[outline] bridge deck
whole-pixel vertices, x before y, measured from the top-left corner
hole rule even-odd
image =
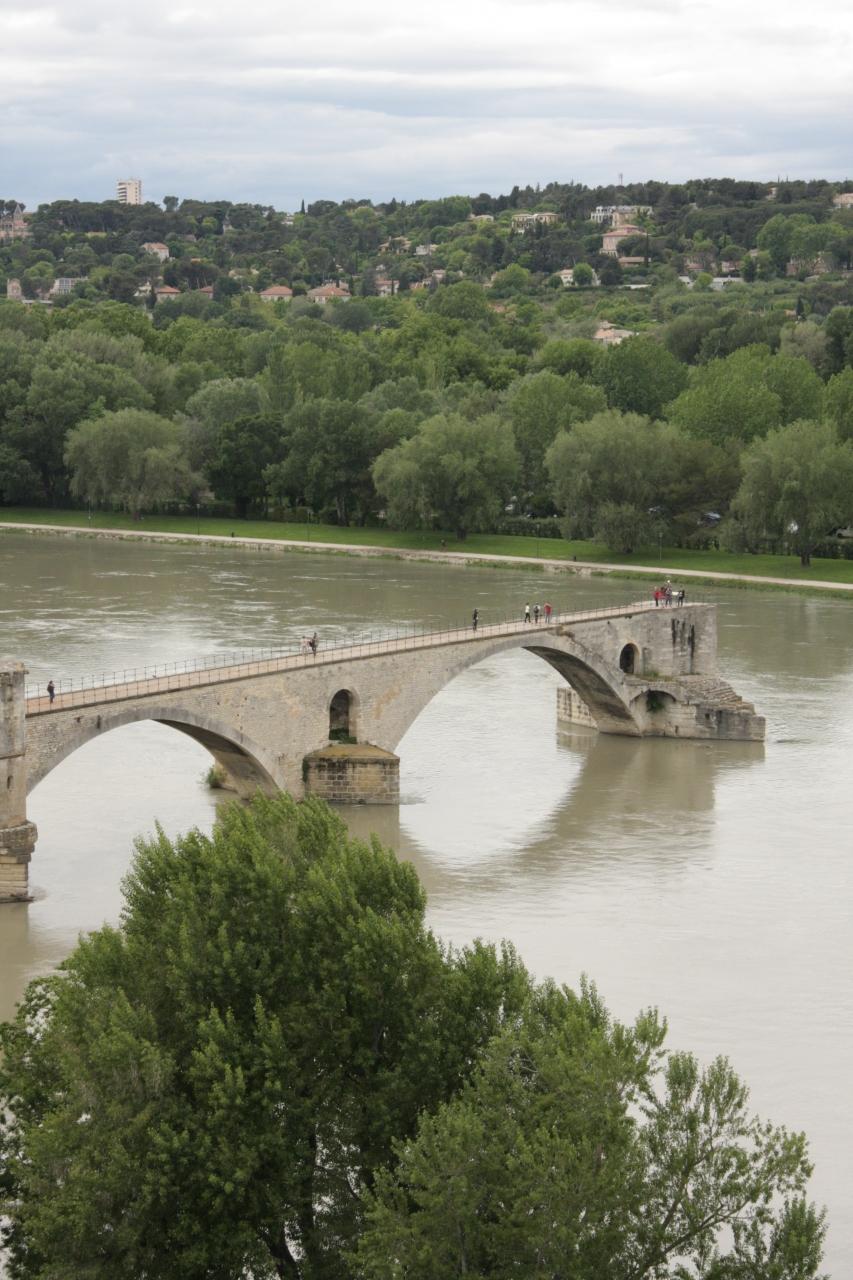
[[[254,656],[250,653],[216,666],[206,665],[217,660],[210,658],[179,665],[183,668],[154,668],[58,682],[58,690],[52,706],[46,693],[36,692],[26,697],[27,718],[60,710],[67,710],[156,695],[297,669],[347,662],[406,651],[463,643],[472,644],[507,635],[552,631],[574,623],[625,616],[656,609],[653,601],[645,600],[622,606],[554,614],[549,622],[529,623],[515,619],[498,623],[480,625],[475,632],[471,626],[428,632],[411,632],[334,646],[320,647],[315,655],[310,652],[261,651]]]

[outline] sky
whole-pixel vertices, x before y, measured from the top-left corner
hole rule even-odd
[[[0,0],[0,198],[19,198],[30,208],[55,198],[113,199],[118,177],[141,177],[145,197],[224,198],[298,209],[301,199],[402,199],[509,191],[514,184],[580,181],[589,184],[727,176],[767,181],[787,177],[843,179],[853,174],[853,8],[844,0],[513,0],[299,0]]]

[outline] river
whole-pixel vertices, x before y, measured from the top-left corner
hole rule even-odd
[[[848,789],[853,761],[853,604],[836,598],[720,589],[701,594],[719,604],[720,672],[768,718],[766,745],[635,740],[556,730],[554,671],[521,651],[490,658],[457,678],[424,711],[400,745],[402,802],[399,809],[355,809],[346,815],[356,832],[375,831],[415,865],[427,889],[431,926],[451,941],[510,938],[534,973],[574,984],[585,971],[595,980],[614,1014],[628,1020],[642,1007],[656,1004],[670,1020],[670,1046],[694,1050],[704,1060],[724,1052],[751,1086],[752,1105],[763,1116],[807,1132],[816,1169],[810,1193],[830,1209],[826,1265],[835,1280],[851,1274],[853,1215],[851,1192],[853,1037],[850,918],[853,895],[853,830]],[[382,559],[5,534],[0,535],[0,652],[26,660],[33,679],[87,674],[288,641],[316,629],[323,642],[358,631],[465,621],[476,605],[485,624],[540,598],[564,609],[630,602],[646,590],[637,582]],[[116,730],[73,754],[31,794],[29,814],[41,832],[30,874],[38,899],[29,906],[0,907],[0,1018],[9,1016],[28,979],[61,961],[81,932],[119,918],[121,881],[137,834],[150,832],[156,818],[170,833],[213,821],[216,800],[201,781],[210,759],[197,743],[150,722]]]

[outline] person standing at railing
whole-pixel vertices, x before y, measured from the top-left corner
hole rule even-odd
[[[313,656],[316,656],[318,645],[318,636],[316,630],[309,640],[308,644]]]
[[[538,602],[535,602],[533,608],[533,613],[534,623],[538,625],[540,618],[540,606]]]
[[[549,602],[545,602],[544,607],[544,617],[546,624],[551,622],[552,615],[552,606]]]
[[[55,686],[54,682],[51,678],[46,685],[49,701],[49,705],[52,706],[55,698]]]
[[[472,615],[472,629],[476,632],[478,628],[479,614],[478,608],[474,608]]]

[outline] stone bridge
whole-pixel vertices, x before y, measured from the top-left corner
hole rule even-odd
[[[410,634],[299,653],[251,653],[211,666],[211,660],[87,681],[62,682],[53,704],[42,690],[26,691],[24,663],[0,659],[0,901],[27,900],[28,864],[36,842],[36,827],[27,820],[26,799],[30,791],[74,750],[110,730],[142,720],[154,720],[187,734],[209,750],[238,794],[283,787],[298,796],[310,791],[336,801],[394,803],[398,800],[398,743],[429,701],[460,672],[489,656],[510,649],[524,648],[549,663],[584,701],[599,731],[624,735],[756,740],[764,737],[764,720],[717,676],[716,606],[703,604],[665,608],[646,603],[566,614],[533,625],[515,621],[472,628]]]

